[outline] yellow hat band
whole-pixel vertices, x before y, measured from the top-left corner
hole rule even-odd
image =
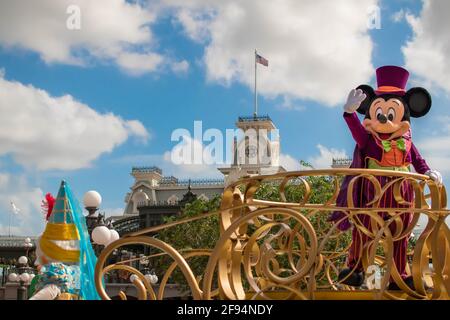
[[[68,262],[79,262],[80,250],[66,250],[60,247],[47,238],[42,236],[40,240],[40,247],[43,253],[50,258],[57,261]]]
[[[69,224],[63,223],[59,224],[51,223],[47,223],[46,228],[44,232],[42,237],[47,239],[50,240],[79,240],[80,238],[77,230],[75,225],[73,224]]]

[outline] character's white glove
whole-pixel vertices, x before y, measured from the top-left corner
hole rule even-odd
[[[358,109],[360,105],[364,100],[367,97],[365,93],[360,89],[352,89],[349,94],[347,100],[346,104],[344,106],[344,111],[347,113],[353,113]]]
[[[424,174],[426,175],[435,182],[440,185],[442,184],[443,180],[441,173],[435,170],[429,170]]]
[[[61,291],[60,290],[56,285],[52,284],[48,285],[47,285],[42,289],[32,296],[29,300],[53,300],[60,295]]]

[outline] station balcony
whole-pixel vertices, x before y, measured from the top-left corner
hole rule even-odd
[[[103,299],[109,299],[103,286],[103,277],[114,270],[136,275],[132,281],[138,290],[139,300],[163,299],[165,287],[176,272],[183,277],[192,298],[201,300],[218,299],[237,300],[284,299],[337,299],[341,300],[364,299],[416,299],[421,300],[450,299],[450,234],[448,223],[447,195],[444,186],[437,184],[426,176],[414,173],[364,169],[328,169],[278,173],[273,175],[246,177],[228,186],[223,193],[220,210],[206,213],[128,234],[109,245],[103,250],[98,259],[95,279],[98,292]],[[148,235],[155,232],[215,216],[219,219],[220,237],[213,248],[191,248],[189,242],[183,250]],[[156,287],[131,261],[111,262],[110,258],[115,250],[134,245],[146,246],[149,260],[164,256],[172,261],[160,276],[160,281]],[[345,279],[338,279],[338,273],[346,267],[353,229],[356,234],[367,239],[366,245],[360,247],[359,258],[367,281],[359,287],[344,285]],[[393,243],[404,238],[410,239],[407,254],[406,274],[413,279],[413,287],[407,285],[399,273],[393,259]],[[373,197],[366,206],[359,208],[353,197],[353,188],[360,180],[371,184],[374,191]],[[351,177],[346,191],[347,203],[346,207],[338,207],[336,203],[343,177]],[[352,226],[351,230],[341,231],[338,223],[329,222],[329,216],[336,211],[343,212],[342,221],[347,220]],[[388,191],[403,208],[391,208],[379,203]],[[270,185],[276,193],[273,197],[276,202],[257,198],[260,190]],[[405,186],[413,190],[412,202],[403,198],[402,191]],[[198,266],[193,260],[200,257],[205,258],[204,268],[199,273]],[[407,212],[411,214],[412,220],[404,225],[401,216]],[[371,220],[370,229],[361,223],[363,216]],[[396,283],[398,290],[389,290],[389,283]],[[379,181],[378,177],[386,177],[384,186]]]

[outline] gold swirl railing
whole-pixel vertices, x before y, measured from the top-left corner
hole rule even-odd
[[[330,169],[290,172],[244,178],[226,187],[223,194],[220,210],[131,233],[107,246],[100,255],[96,266],[95,279],[98,292],[103,299],[110,299],[105,290],[103,276],[113,270],[121,270],[137,275],[132,279],[140,299],[162,299],[170,277],[176,268],[182,273],[194,299],[416,299],[450,299],[450,231],[445,219],[449,216],[445,187],[437,184],[425,175],[411,173],[363,169]],[[338,280],[337,273],[345,267],[350,241],[349,232],[338,231],[337,224],[327,223],[326,219],[333,211],[342,211],[360,236],[367,236],[368,244],[360,248],[360,259],[367,278],[371,274],[370,268],[376,265],[379,271],[378,286],[356,289],[343,284],[344,279]],[[220,215],[220,237],[214,248],[178,251],[168,244],[148,234],[208,217]],[[107,264],[114,250],[131,245],[145,245],[174,260],[165,273],[157,290],[139,270],[122,262]],[[427,222],[409,253],[406,271],[413,279],[414,287],[408,286],[400,275],[393,261],[393,242],[411,235],[421,216],[427,216]],[[358,208],[353,201],[353,188],[360,179],[365,179],[373,186],[374,196],[368,207]],[[319,190],[315,190],[310,177],[325,177],[333,187],[327,200],[319,204],[311,200]],[[279,202],[256,199],[257,192],[265,183],[276,187]],[[347,207],[337,207],[336,203],[343,176],[351,176],[347,191]],[[207,256],[208,261],[203,274],[196,276],[188,263],[192,257]],[[408,208],[380,208],[380,201],[387,192],[391,192],[398,204],[406,204]],[[295,202],[288,202],[287,191],[292,184],[302,189],[301,198]],[[413,200],[409,202],[403,198],[402,192],[405,182],[414,192]],[[412,222],[404,226],[400,215],[406,212],[412,212]],[[363,215],[370,216],[372,228],[366,228],[360,221]],[[388,286],[393,280],[401,290],[388,290]],[[388,182],[382,185],[376,177],[386,177]],[[391,232],[390,224],[395,224],[395,232]],[[380,211],[388,216],[382,218]],[[127,298],[122,291],[122,299]]]

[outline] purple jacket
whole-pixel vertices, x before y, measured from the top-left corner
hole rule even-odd
[[[375,139],[371,134],[367,132],[361,123],[356,113],[344,113],[344,118],[349,128],[356,143],[356,145],[353,156],[353,160],[350,168],[367,168],[367,158],[372,158],[376,160],[381,161],[383,150],[377,143]],[[411,141],[411,147],[405,157],[405,162],[412,164],[417,173],[423,174],[430,169],[426,162],[422,157],[413,143]],[[339,207],[347,207],[347,191],[348,185],[353,176],[346,176],[342,184],[335,204]],[[355,204],[360,204],[363,206],[359,198],[361,185],[361,180],[359,180],[353,190],[353,199]],[[340,211],[336,211],[331,214],[329,221],[336,221],[344,217],[345,213]],[[350,223],[346,218],[339,224],[338,228],[344,231],[351,227]]]

